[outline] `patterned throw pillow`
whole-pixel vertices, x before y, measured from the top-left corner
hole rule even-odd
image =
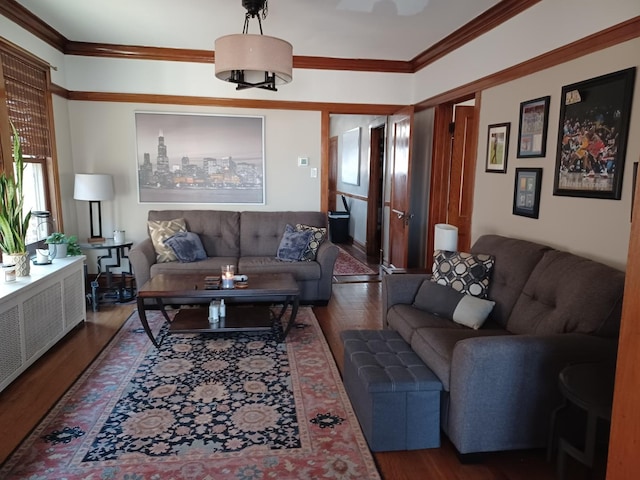
[[[149,233],[156,252],[156,259],[158,263],[164,263],[178,260],[174,252],[169,246],[164,244],[164,241],[178,232],[187,232],[186,221],[182,218],[163,221],[147,221]]]
[[[291,225],[287,224],[285,230],[278,248],[276,258],[280,260],[292,262],[295,261],[300,261],[303,253],[307,247],[312,235],[312,231],[296,231]]]
[[[179,262],[184,263],[189,263],[204,260],[208,257],[198,234],[191,232],[178,232],[164,241],[164,244],[169,246],[175,254]]]
[[[296,231],[312,231],[312,236],[307,247],[303,253],[301,259],[307,261],[312,261],[316,259],[318,249],[326,237],[327,233],[327,229],[323,227],[317,227],[301,224],[296,224]]]
[[[431,280],[441,285],[446,285],[451,287],[460,292],[482,298],[486,298],[488,293],[490,276],[495,260],[493,256],[486,254],[475,254],[460,252],[455,252],[440,250],[434,251],[434,261]]]

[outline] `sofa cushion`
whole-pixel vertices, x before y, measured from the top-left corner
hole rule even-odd
[[[462,329],[462,326],[447,319],[419,309],[407,304],[395,304],[388,310],[386,319],[389,327],[399,333],[407,343],[411,343],[411,339],[415,331],[420,328],[457,328]]]
[[[624,289],[624,273],[606,265],[566,252],[555,250],[548,250],[531,274],[520,296],[513,309],[506,328],[513,333],[528,334],[580,333],[608,336],[617,336],[621,313],[622,298]]]
[[[477,330],[462,328],[458,329],[442,328],[418,328],[412,337],[410,344],[412,349],[438,377],[442,383],[444,390],[449,391],[452,359],[455,346],[459,341],[467,339],[488,336],[506,335],[509,333],[502,329],[481,329]]]
[[[236,264],[238,258],[232,257],[208,257],[207,259],[200,261],[188,263],[183,263],[176,261],[172,262],[156,263],[150,267],[150,278],[160,274],[173,274],[180,273],[210,275],[214,272],[220,272],[222,265],[232,264]]]
[[[164,244],[169,246],[173,251],[179,262],[188,263],[203,260],[207,258],[207,256],[199,236],[195,233],[191,232],[179,232],[164,240]]]
[[[155,249],[156,255],[156,261],[159,263],[176,261],[177,257],[169,245],[165,245],[164,241],[179,232],[183,232],[187,231],[185,219],[181,218],[174,218],[174,219],[154,221],[150,219],[147,223],[149,234]]]
[[[514,305],[535,266],[540,260],[545,252],[551,249],[551,247],[528,241],[496,235],[483,235],[476,241],[471,249],[471,253],[486,253],[492,255],[495,259],[489,286],[488,298],[496,302],[495,306],[490,315],[490,319],[505,327]]]
[[[316,262],[284,262],[277,260],[274,256],[256,257],[241,257],[238,261],[238,271],[243,274],[251,275],[253,273],[262,273],[266,274],[287,272],[292,273],[297,281],[314,280],[320,279],[322,275],[320,264]]]
[[[297,223],[295,227],[297,231],[304,231],[308,230],[312,232],[312,235],[306,249],[305,250],[302,255],[301,260],[307,261],[311,261],[316,260],[317,252],[321,244],[326,237],[327,233],[327,229],[324,227],[316,227]]]
[[[460,292],[482,298],[486,298],[488,291],[491,273],[494,263],[494,257],[488,254],[474,254],[462,252],[455,252],[440,250],[434,251],[434,261],[432,269],[432,276],[431,280],[441,285],[446,285],[451,287]]]
[[[156,221],[177,218],[184,218],[187,230],[198,234],[208,257],[240,257],[240,213],[232,211],[204,210],[150,210],[147,219]],[[271,253],[277,251],[275,246]]]
[[[479,298],[459,292],[448,286],[440,285],[425,279],[419,289],[414,300],[414,306],[420,309],[451,320],[462,325],[472,328],[477,329],[482,325],[493,308],[495,302]]]
[[[289,262],[300,261],[304,252],[307,248],[313,232],[309,230],[299,231],[295,230],[291,225],[287,224],[283,234],[275,257],[280,260]]]
[[[296,225],[297,223],[320,227],[326,227],[327,218],[325,213],[302,211],[298,212],[290,211],[277,212],[263,211],[247,211],[240,214],[240,228],[241,234],[238,236],[240,240],[240,257],[255,256],[269,256],[274,257],[279,245],[286,224]]]

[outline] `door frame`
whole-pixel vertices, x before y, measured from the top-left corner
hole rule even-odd
[[[451,173],[451,166],[450,162],[453,148],[451,126],[453,119],[455,105],[469,100],[474,99],[475,119],[475,135],[469,147],[477,152],[479,122],[481,102],[481,93],[477,93],[453,100],[435,106],[433,152],[432,157],[430,190],[428,230],[426,251],[425,259],[426,263],[425,267],[429,267],[432,262],[432,253],[434,249],[434,235],[435,225],[439,223],[447,223],[449,191],[449,180]],[[473,163],[471,171],[476,172],[477,155],[472,155]],[[472,191],[466,193],[473,195]],[[466,249],[468,246],[460,246]]]

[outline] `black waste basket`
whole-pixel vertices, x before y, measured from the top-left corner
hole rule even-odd
[[[331,243],[348,243],[350,214],[346,200],[344,196],[341,197],[346,211],[329,211],[328,215],[329,231],[329,235]]]

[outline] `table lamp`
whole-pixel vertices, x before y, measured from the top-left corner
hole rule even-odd
[[[435,233],[434,250],[457,251],[458,235],[458,228],[455,226],[447,224],[435,224]]]
[[[114,196],[113,180],[112,176],[108,174],[76,174],[74,185],[74,199],[78,200],[89,201],[90,229],[90,236],[87,240],[91,243],[100,243],[106,241],[102,234],[101,200],[112,200]]]

